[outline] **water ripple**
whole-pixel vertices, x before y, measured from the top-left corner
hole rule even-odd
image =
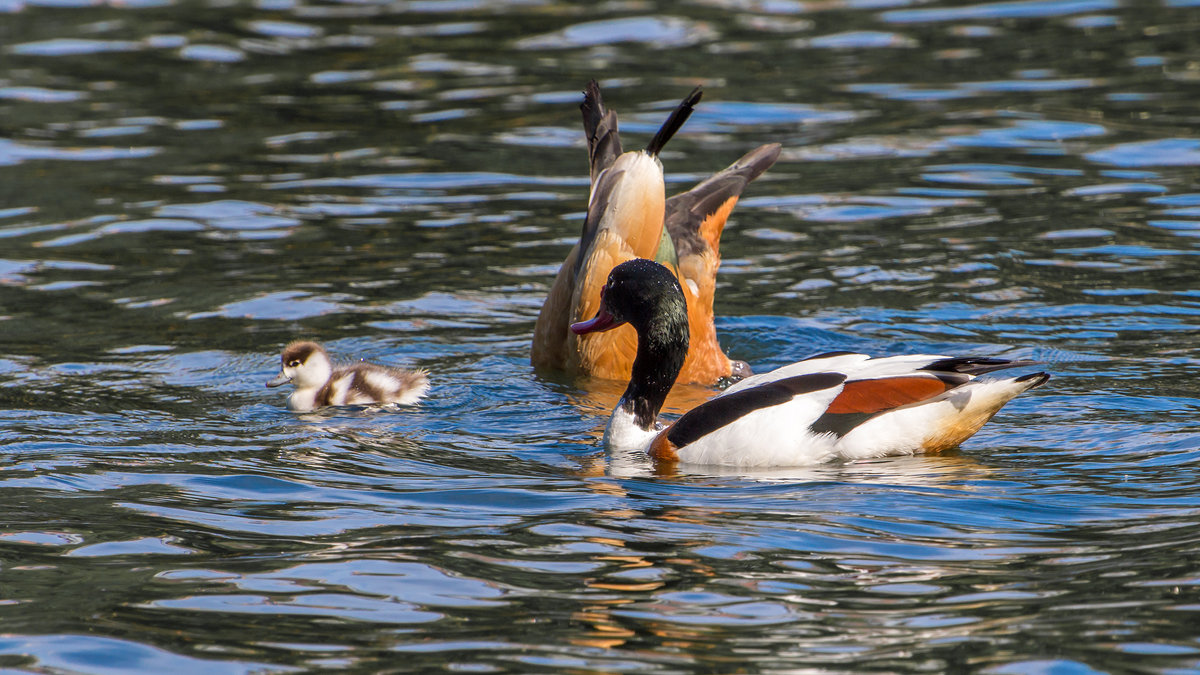
[[[1014,2],[981,3],[965,7],[894,10],[885,12],[880,16],[886,21],[900,23],[958,21],[1049,17],[1116,9],[1119,5],[1117,0],[1019,0]]]
[[[631,42],[645,43],[660,49],[689,46],[711,38],[715,33],[707,24],[670,16],[649,16],[612,19],[578,24],[550,33],[522,38],[516,41],[517,48],[531,51],[590,47]]]
[[[1192,139],[1174,138],[1149,141],[1125,143],[1115,145],[1089,153],[1084,157],[1095,162],[1124,167],[1169,166],[1190,166],[1200,164],[1200,142]]]
[[[670,17],[638,3],[454,0],[304,4],[281,0],[218,7],[166,1],[0,0],[7,30],[0,75],[0,180],[9,198],[0,212],[0,408],[3,667],[33,671],[108,672],[440,671],[565,672],[887,671],[892,672],[1194,671],[1200,663],[1194,634],[1196,521],[1200,503],[1195,268],[1200,218],[1187,31],[1193,20],[1186,0],[1136,8],[1107,0],[959,3],[704,0],[672,6]],[[542,301],[583,226],[590,180],[578,106],[587,79],[599,78],[628,150],[641,148],[682,96],[700,83],[705,98],[661,156],[670,193],[685,190],[761,143],[782,143],[780,161],[747,188],[722,235],[715,322],[724,349],[761,372],[825,350],[1039,359],[1052,380],[1012,403],[954,452],[756,471],[691,466],[667,475],[640,453],[606,453],[601,435],[624,386],[532,369],[528,345]],[[286,343],[300,337],[321,340],[337,358],[428,368],[433,389],[418,406],[287,412],[284,391],[264,388]],[[675,387],[664,408],[669,419],[713,395],[709,387]]]

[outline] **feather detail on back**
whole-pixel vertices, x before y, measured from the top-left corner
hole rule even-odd
[[[380,403],[406,405],[415,403],[429,390],[426,370],[404,370],[364,363],[358,363],[336,369],[330,379],[315,398],[321,406],[368,405]]]

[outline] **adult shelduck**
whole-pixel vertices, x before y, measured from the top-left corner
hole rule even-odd
[[[599,291],[609,271],[620,262],[637,258],[651,258],[669,266],[686,290],[691,343],[679,377],[680,382],[710,385],[725,377],[742,378],[751,372],[744,362],[729,360],[719,345],[713,320],[713,305],[717,271],[720,264],[719,241],[729,215],[744,188],[775,162],[781,152],[778,143],[761,146],[685,193],[665,199],[663,168],[657,155],[689,116],[702,95],[698,87],[679,104],[644,150],[622,153],[615,112],[605,109],[597,83],[593,80],[587,87],[581,108],[590,158],[591,190],[588,210],[579,241],[563,263],[537,319],[531,353],[533,366],[617,380],[629,379],[638,341],[632,329],[627,328],[600,335],[578,336],[569,329],[571,324],[594,315],[600,303]]]
[[[975,380],[977,375],[1003,369],[1031,365],[1036,362],[990,358],[911,355],[877,358],[845,351],[823,354],[741,381],[665,426],[658,424],[657,416],[685,360],[689,327],[685,296],[673,274],[653,261],[638,259],[619,264],[609,275],[596,317],[570,327],[578,335],[607,331],[627,323],[637,332],[637,354],[628,386],[609,420],[603,439],[613,451],[644,450],[659,464],[687,463],[750,467],[798,466],[828,461],[943,451],[955,447],[975,433],[1012,398],[1047,381],[1050,375],[1041,372],[1004,379]]]
[[[423,369],[407,370],[361,362],[335,368],[326,350],[317,343],[309,341],[296,341],[287,345],[281,355],[281,372],[265,384],[269,388],[291,383],[296,387],[287,400],[288,409],[298,412],[305,412],[326,406],[389,404],[415,404],[426,392],[429,386],[427,374]]]

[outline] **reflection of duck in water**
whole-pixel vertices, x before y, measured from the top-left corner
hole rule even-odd
[[[414,404],[423,396],[429,387],[427,375],[423,369],[406,370],[362,362],[335,368],[326,350],[313,341],[295,341],[286,346],[281,355],[281,371],[278,376],[266,383],[266,387],[276,387],[290,382],[297,388],[288,398],[287,406],[291,411],[305,412],[324,406],[386,404]]]
[[[723,377],[742,377],[750,373],[745,363],[732,361],[720,349],[712,316],[717,270],[720,264],[719,241],[727,219],[745,186],[772,165],[781,151],[778,144],[763,145],[688,191],[666,200],[662,167],[657,154],[690,115],[701,94],[697,88],[672,113],[644,151],[622,152],[615,112],[604,108],[597,83],[590,82],[581,108],[588,144],[592,183],[589,207],[580,240],[563,263],[540,313],[534,332],[531,356],[534,367],[556,369],[605,379],[628,380],[636,351],[636,334],[629,328],[599,335],[577,336],[568,329],[571,323],[593,316],[599,305],[599,290],[612,267],[633,258],[652,258],[671,267],[687,294],[690,346],[678,379],[682,383],[714,384]]]
[[[661,466],[678,462],[746,467],[791,466],[817,463],[837,458],[856,459],[949,450],[969,438],[1012,398],[1049,380],[1049,374],[1037,373],[1004,379],[976,380],[976,375],[1034,363],[993,358],[953,358],[926,354],[877,358],[846,352],[824,354],[744,380],[661,429],[656,419],[683,363],[688,343],[688,319],[683,291],[670,271],[649,260],[631,260],[614,268],[601,292],[600,306],[595,318],[572,325],[572,330],[581,334],[609,330],[630,322],[639,339],[630,382],[612,415],[605,433],[605,443],[611,450],[643,449]]]

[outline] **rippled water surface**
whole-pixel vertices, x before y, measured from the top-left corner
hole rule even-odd
[[[1200,669],[1200,352],[1200,75],[1200,7],[1187,0],[1023,0],[991,3],[713,0],[570,3],[553,0],[372,2],[0,0],[0,613],[0,667],[46,672],[268,672],[302,670],[630,673],[739,672],[1176,672]],[[683,189],[761,143],[782,142],[783,158],[746,192],[724,236],[718,326],[727,351],[761,371],[822,350],[917,351],[1043,359],[1055,379],[1013,403],[959,450],[944,456],[897,458],[749,474],[697,469],[656,477],[639,458],[606,456],[598,437],[620,386],[533,372],[527,360],[536,312],[583,219],[588,181],[577,107],[583,85],[595,76],[620,115],[627,148],[643,144],[672,105],[699,83],[706,98],[663,156],[671,192]],[[279,348],[294,337],[319,338],[340,356],[430,369],[432,396],[418,408],[287,413],[282,392],[261,386],[277,370]],[[707,392],[679,388],[672,410]]]

